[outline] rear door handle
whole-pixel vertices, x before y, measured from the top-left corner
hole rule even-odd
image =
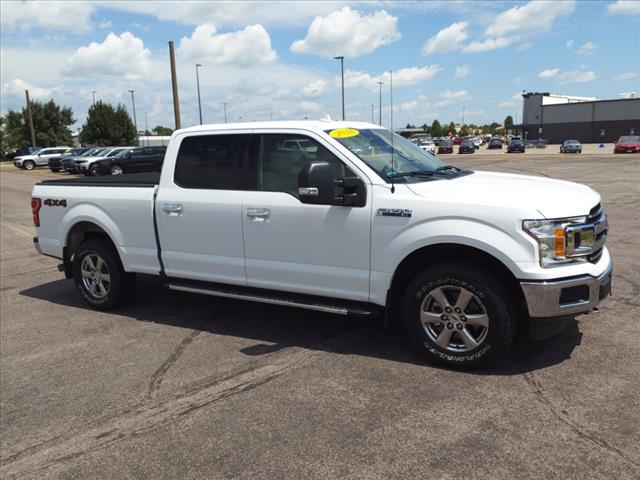
[[[178,204],[163,204],[162,206],[162,210],[169,215],[176,216],[174,215],[179,215],[182,213],[183,209],[182,205]]]
[[[266,208],[256,208],[250,207],[252,208],[247,208],[246,213],[247,217],[252,220],[257,221],[262,221],[270,217],[270,210]]]

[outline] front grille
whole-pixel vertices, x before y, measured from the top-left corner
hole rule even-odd
[[[608,222],[606,213],[601,203],[599,203],[590,210],[587,223],[594,226],[594,238],[595,240],[594,245],[595,251],[587,257],[590,263],[597,263],[601,258],[608,233]]]
[[[595,252],[587,257],[589,262],[594,264],[598,262],[602,256],[603,252],[603,248],[601,248]]]

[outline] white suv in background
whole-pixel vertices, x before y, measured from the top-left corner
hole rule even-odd
[[[49,158],[55,156],[59,156],[71,147],[50,147],[38,150],[32,154],[28,155],[20,156],[14,158],[13,162],[15,167],[31,170],[37,166],[47,166]]]

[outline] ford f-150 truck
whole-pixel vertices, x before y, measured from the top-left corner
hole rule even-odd
[[[464,170],[445,164],[436,157],[378,125],[351,122],[307,121],[209,125],[178,130],[172,135],[161,173],[44,181],[33,187],[32,210],[37,232],[34,242],[38,252],[61,260],[60,270],[73,279],[86,303],[98,309],[116,308],[132,296],[136,273],[158,275],[171,290],[297,307],[344,315],[383,316],[387,320],[399,319],[415,344],[428,357],[451,366],[479,367],[508,349],[518,328],[562,324],[562,319],[591,311],[611,290],[612,262],[605,243],[609,227],[599,194],[587,186],[540,177]],[[305,144],[305,149],[289,148],[293,144]]]

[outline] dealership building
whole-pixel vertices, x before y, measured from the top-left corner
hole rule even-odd
[[[544,139],[551,143],[561,143],[567,139],[574,139],[584,143],[602,143],[613,142],[623,135],[640,135],[640,98],[630,98],[607,100],[599,100],[593,97],[583,97],[560,95],[546,93],[531,92],[523,94],[523,101],[522,134],[525,139]]]

